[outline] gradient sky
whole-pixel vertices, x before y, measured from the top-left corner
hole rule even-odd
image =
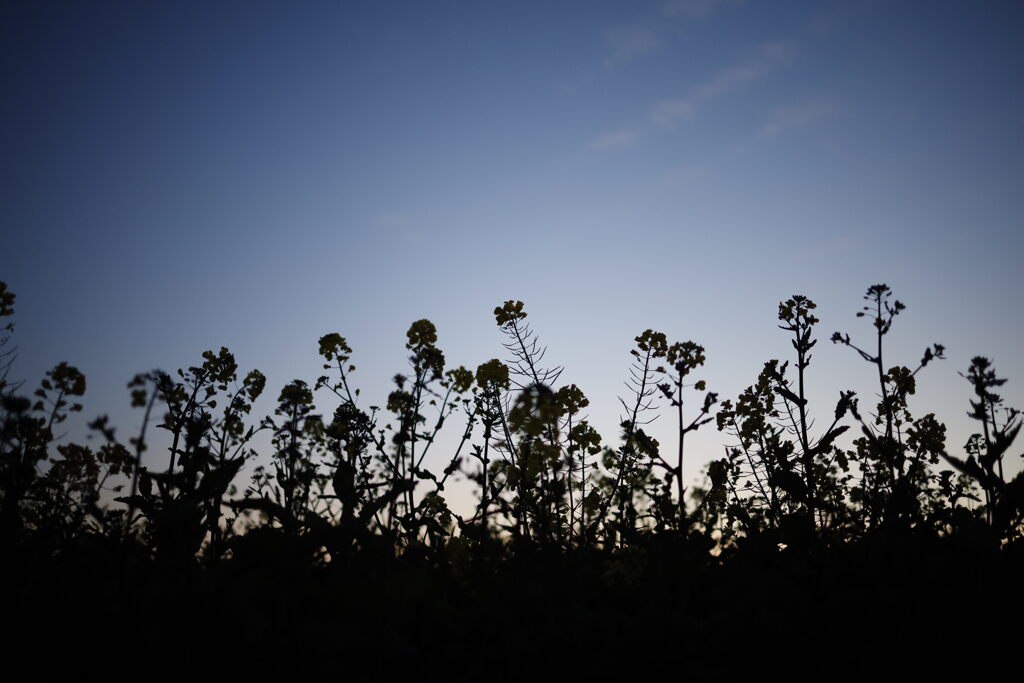
[[[731,0],[660,2],[137,2],[5,2],[0,10],[0,276],[18,296],[15,375],[33,384],[58,361],[72,361],[90,378],[85,417],[110,412],[125,438],[138,427],[124,385],[136,371],[194,365],[206,348],[231,347],[243,372],[258,366],[269,378],[265,414],[285,382],[319,375],[315,341],[330,330],[348,337],[367,403],[383,400],[391,376],[405,368],[404,331],[417,318],[434,320],[450,363],[471,366],[503,354],[491,310],[506,299],[522,299],[549,355],[592,398],[591,417],[612,444],[632,339],[649,326],[707,347],[706,380],[725,399],[751,383],[767,358],[790,356],[789,340],[775,327],[778,301],[800,292],[819,302],[821,340],[811,370],[812,399],[826,418],[840,389],[856,389],[870,405],[875,387],[866,363],[827,339],[837,328],[865,340],[870,325],[854,317],[867,286],[885,281],[908,307],[894,326],[889,360],[914,367],[928,343],[945,343],[949,359],[922,372],[914,413],[936,411],[950,426],[950,449],[957,453],[970,432],[967,383],[959,376],[974,355],[994,357],[1010,403],[1024,408],[1020,267],[1024,235],[1024,4],[1017,2],[763,2]],[[711,430],[698,439],[687,469],[692,476],[729,441]]]

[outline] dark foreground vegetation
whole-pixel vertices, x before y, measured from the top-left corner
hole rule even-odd
[[[311,384],[297,379],[280,390],[274,415],[260,419],[249,414],[265,383],[258,370],[243,374],[228,349],[206,353],[195,368],[137,375],[129,385],[141,426],[127,441],[102,417],[89,424],[95,436],[86,446],[60,438],[60,425],[81,407],[86,378],[65,362],[51,370],[35,391],[7,379],[15,356],[8,323],[0,381],[0,532],[7,669],[28,663],[41,675],[65,669],[107,677],[217,673],[330,676],[335,679],[509,680],[528,675],[586,678],[749,674],[784,677],[980,672],[1000,665],[1013,673],[1021,640],[1024,484],[1013,447],[1022,419],[995,393],[1003,383],[988,359],[977,357],[963,373],[978,431],[963,448],[947,449],[944,426],[936,416],[911,413],[922,369],[943,358],[943,346],[931,345],[913,367],[888,360],[883,347],[903,306],[884,284],[868,288],[859,332],[830,337],[878,380],[877,395],[863,401],[843,390],[834,405],[810,407],[804,393],[816,340],[814,302],[797,295],[779,305],[779,328],[792,339],[793,358],[771,361],[741,396],[721,401],[698,376],[705,349],[647,329],[636,340],[616,447],[608,444],[585,419],[588,400],[576,385],[558,385],[559,368],[548,366],[520,301],[495,308],[495,320],[506,336],[505,354],[474,369],[448,366],[431,322],[418,320],[408,330],[409,367],[395,379],[385,406],[364,405],[353,382],[352,350],[338,333],[319,339],[324,374]],[[717,426],[731,442],[725,457],[710,464],[702,487],[688,487],[682,475],[688,435]],[[449,509],[444,492],[458,473],[475,482],[476,508],[464,517]],[[644,431],[659,409],[676,426],[673,444],[660,444]],[[13,316],[14,295],[0,282],[0,317]],[[438,455],[442,427],[456,433],[452,450]],[[423,466],[428,455],[447,464],[436,472]],[[162,457],[146,451],[156,442],[168,445]]]

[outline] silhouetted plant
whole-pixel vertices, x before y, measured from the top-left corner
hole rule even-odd
[[[332,471],[329,478],[333,493],[322,492],[320,498],[336,502],[340,509],[331,505],[322,511],[323,516],[332,522],[334,527],[326,544],[333,558],[342,559],[349,556],[370,531],[371,522],[375,522],[383,533],[384,526],[379,517],[380,510],[400,494],[393,486],[389,495],[373,495],[387,484],[375,481],[374,452],[379,453],[383,462],[389,463],[384,442],[383,430],[378,430],[376,420],[378,408],[372,405],[368,414],[356,405],[361,389],[350,386],[349,375],[357,369],[350,362],[352,351],[344,337],[334,332],[319,338],[319,352],[325,361],[323,370],[337,370],[337,379],[332,380],[327,374],[318,378],[316,388],[326,388],[341,400],[323,434],[326,441],[325,449],[330,455],[326,464]]]
[[[568,540],[571,544],[578,535],[580,544],[586,545],[593,515],[597,511],[600,494],[591,481],[593,472],[597,465],[587,461],[588,456],[597,456],[602,450],[600,434],[592,427],[587,419],[578,417],[581,409],[589,406],[589,401],[575,384],[560,389],[558,398],[562,409],[563,426],[567,441],[565,446],[566,480],[568,488]],[[580,524],[577,533],[577,519]]]
[[[702,378],[691,384],[685,384],[684,380],[691,372],[705,363],[704,348],[691,341],[681,342],[677,342],[667,348],[666,359],[670,367],[667,376],[669,381],[659,385],[660,390],[676,412],[678,447],[676,465],[669,470],[675,477],[678,501],[678,528],[684,529],[686,520],[684,473],[683,473],[685,436],[716,418],[710,413],[717,401],[717,393],[706,392],[706,383]],[[697,415],[688,422],[684,419],[684,389],[692,387],[696,392],[705,392]],[[668,467],[667,461],[661,460],[664,466]]]
[[[962,473],[979,483],[984,494],[984,516],[1000,539],[1018,540],[1024,531],[1024,473],[1019,473],[1011,482],[1006,481],[1003,460],[1020,431],[1022,422],[1019,410],[1004,405],[1003,398],[991,390],[1006,383],[1005,378],[998,378],[991,361],[983,357],[974,357],[966,374],[961,373],[972,385],[976,399],[970,401],[972,410],[967,415],[981,423],[982,431],[971,435],[965,447],[968,456],[966,460],[941,452],[942,456]],[[952,492],[946,476],[943,491],[950,498],[965,497],[964,486]]]
[[[817,340],[813,338],[814,325],[820,320],[812,313],[817,305],[805,296],[795,295],[779,305],[779,328],[792,334],[791,343],[796,353],[795,382],[790,378],[789,362],[769,361],[760,374],[756,384],[746,389],[735,403],[726,400],[716,418],[720,430],[729,431],[739,441],[738,446],[727,449],[727,457],[721,462],[719,476],[727,484],[732,503],[724,505],[723,541],[736,534],[749,535],[768,531],[783,544],[812,539],[820,530],[833,529],[844,522],[849,514],[846,497],[851,479],[849,457],[834,441],[849,428],[839,423],[854,404],[853,392],[841,392],[831,424],[818,439],[811,435],[812,423],[806,393],[806,375]]]
[[[7,320],[0,331],[0,397],[5,396],[18,388],[9,385],[8,378],[9,372],[16,358],[16,348],[10,346],[14,328],[14,321]],[[9,291],[5,282],[0,281],[0,320],[13,317],[14,313],[14,304],[16,296],[13,292]]]
[[[625,382],[632,395],[627,400],[620,397],[619,401],[625,412],[620,421],[623,443],[617,451],[606,450],[603,464],[606,470],[614,473],[602,483],[608,489],[601,503],[597,521],[608,543],[615,543],[615,538],[623,534],[626,525],[636,525],[636,512],[634,502],[635,494],[644,490],[642,482],[651,476],[652,465],[665,463],[660,455],[658,442],[643,431],[643,427],[656,418],[647,416],[656,410],[654,399],[657,389],[657,380],[664,372],[664,368],[659,366],[659,360],[666,358],[667,344],[665,334],[649,329],[635,338],[636,348],[629,350],[633,360],[630,367],[630,378]],[[617,515],[609,522],[607,516],[613,505],[617,507]],[[667,466],[667,479],[671,479],[671,467]]]
[[[870,318],[875,329],[875,348],[869,352],[855,345],[848,334],[835,333],[831,341],[853,348],[866,361],[875,366],[881,395],[871,424],[861,417],[854,399],[850,405],[852,413],[860,424],[863,437],[854,441],[855,457],[861,472],[861,483],[851,491],[852,500],[863,506],[869,528],[884,524],[908,526],[923,521],[929,498],[934,493],[928,489],[935,477],[928,466],[937,464],[945,442],[945,427],[930,413],[916,420],[909,411],[908,398],[916,392],[916,374],[933,360],[943,358],[944,346],[936,344],[926,349],[917,368],[913,371],[901,365],[886,369],[883,357],[884,338],[890,332],[894,319],[906,307],[899,300],[889,303],[892,293],[888,285],[878,284],[869,288],[864,298],[870,302],[856,316]]]
[[[202,365],[177,371],[180,382],[160,370],[137,376],[132,382],[134,406],[147,408],[147,419],[152,399],[146,400],[148,385],[167,409],[160,427],[170,433],[169,464],[166,472],[153,472],[143,466],[138,469],[137,491],[122,499],[132,510],[139,510],[148,522],[146,530],[159,557],[173,563],[191,562],[209,533],[212,546],[206,556],[215,561],[221,553],[221,521],[226,494],[246,458],[254,453],[243,448],[262,427],[244,429],[242,419],[263,389],[265,378],[257,371],[250,372],[239,389],[230,392],[229,385],[237,381],[237,364],[232,354],[223,346],[218,353],[204,351]],[[218,394],[226,401],[222,417],[215,417]],[[144,448],[143,431],[135,444],[139,458]]]
[[[561,373],[561,367],[545,368],[540,365],[547,350],[540,346],[536,335],[525,320],[527,316],[522,302],[509,300],[494,309],[496,323],[508,339],[503,343],[509,354],[509,380],[515,387],[515,393],[506,393],[503,408],[505,439],[494,444],[506,457],[502,469],[512,500],[516,524],[511,528],[517,541],[551,541],[557,534],[553,523],[558,514],[552,507],[559,497],[554,489],[568,490],[558,470],[561,464],[558,422],[560,409],[552,386]]]
[[[78,503],[87,506],[94,500],[80,489],[88,486],[88,480],[70,481],[60,471],[73,469],[95,471],[96,461],[94,454],[87,449],[65,448],[65,461],[69,461],[44,482],[40,482],[40,470],[50,457],[50,446],[56,439],[54,428],[64,422],[70,413],[81,411],[82,405],[69,399],[83,396],[86,388],[85,377],[74,367],[62,362],[49,371],[34,394],[35,401],[9,394],[0,397],[0,490],[0,536],[11,541],[24,528],[26,511],[32,510],[37,531],[40,524],[50,527],[59,522],[62,526],[69,514],[80,518],[84,513],[81,507],[74,509],[71,504]]]
[[[731,433],[739,445],[728,450],[728,457],[721,463],[727,473],[735,502],[731,515],[741,522],[743,529],[749,534],[767,529],[778,530],[783,518],[796,512],[800,504],[799,493],[802,489],[802,482],[788,464],[795,450],[794,442],[787,437],[785,428],[779,425],[780,416],[772,380],[779,375],[778,360],[773,360],[766,363],[755,384],[747,388],[737,399],[735,405],[729,400],[724,401],[716,417],[719,430]]]
[[[63,361],[49,370],[34,393],[34,401],[15,395],[23,382],[9,382],[7,378],[15,357],[14,349],[5,349],[0,354],[0,542],[12,543],[29,531],[35,540],[55,550],[89,534],[116,535],[125,511],[108,507],[103,500],[104,493],[118,493],[123,486],[119,476],[133,473],[135,461],[124,447],[115,443],[104,444],[98,450],[72,443],[57,444],[63,436],[54,432],[71,414],[82,411],[82,404],[75,400],[85,395],[86,379],[78,369]],[[15,295],[0,281],[0,318],[13,316]],[[9,343],[14,327],[9,321],[5,326],[0,350]]]
[[[482,444],[473,444],[471,456],[479,466],[478,470],[471,471],[467,474],[480,488],[480,498],[474,517],[468,521],[462,520],[460,526],[465,537],[479,540],[488,537],[493,503],[497,503],[496,512],[503,512],[501,494],[508,482],[504,472],[503,461],[492,459],[492,445],[496,440],[507,441],[507,429],[502,398],[504,393],[510,388],[509,368],[497,358],[479,365],[475,374],[474,404],[466,431],[456,453],[457,458],[469,436],[477,416],[483,427]]]

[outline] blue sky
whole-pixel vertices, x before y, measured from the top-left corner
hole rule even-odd
[[[231,347],[243,367],[265,371],[271,398],[293,377],[316,379],[318,336],[336,330],[350,339],[367,402],[388,392],[388,378],[405,367],[404,332],[413,319],[433,319],[450,363],[472,366],[503,353],[490,311],[506,299],[522,299],[551,357],[592,398],[592,417],[612,443],[632,339],[649,326],[708,348],[706,379],[725,399],[751,383],[765,360],[791,351],[774,321],[778,302],[797,292],[817,300],[822,321],[811,386],[825,415],[840,389],[856,389],[870,402],[871,374],[853,353],[827,343],[832,331],[870,332],[855,315],[867,286],[886,281],[908,307],[893,330],[891,362],[914,365],[928,343],[945,343],[949,359],[923,374],[916,412],[936,411],[948,424],[954,453],[970,433],[967,383],[957,375],[975,354],[994,358],[1011,404],[1024,407],[1021,306],[1024,166],[1024,6],[1015,2],[762,2],[735,0],[660,2],[520,2],[437,2],[5,3],[0,12],[0,226],[0,277],[18,294],[16,375],[32,383],[61,359],[79,365],[89,378],[86,417],[108,411],[126,431],[137,427],[124,385],[136,371],[192,365],[206,348]],[[712,431],[693,453],[692,475],[728,441]]]

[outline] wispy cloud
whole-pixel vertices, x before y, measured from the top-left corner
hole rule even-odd
[[[588,146],[592,149],[600,150],[624,148],[632,146],[636,141],[638,137],[638,133],[633,129],[624,128],[611,131],[605,133],[592,140]]]
[[[660,49],[663,44],[662,39],[654,29],[642,24],[631,24],[611,28],[605,32],[605,40],[607,48],[607,54],[604,61],[606,67],[616,67],[652,53]]]
[[[602,32],[604,45],[602,67],[587,71],[570,81],[559,84],[558,89],[565,93],[573,93],[584,87],[592,86],[606,76],[610,75],[629,63],[635,61],[659,51],[665,46],[662,36],[650,23],[636,22],[612,27]]]
[[[695,113],[696,105],[692,98],[666,100],[657,104],[651,114],[651,119],[656,123],[662,126],[670,126],[676,122],[690,118]]]
[[[699,109],[712,101],[735,91],[748,83],[758,80],[779,65],[790,60],[795,52],[794,46],[790,43],[778,42],[763,45],[756,56],[743,62],[721,70],[711,78],[697,85],[690,93],[683,97],[665,100],[657,104],[651,112],[651,119],[654,123],[664,127],[670,127],[680,121],[692,117]]]
[[[759,133],[764,136],[775,136],[790,130],[806,127],[832,114],[836,108],[834,102],[827,100],[815,100],[792,105],[779,106],[770,111],[767,118]]]
[[[659,101],[650,111],[646,121],[606,132],[590,140],[587,145],[588,149],[605,150],[631,147],[653,128],[670,129],[680,123],[697,115],[701,109],[718,99],[726,96],[763,77],[781,65],[791,60],[796,52],[795,45],[787,42],[774,42],[761,45],[752,57],[720,70],[706,80],[700,82],[683,96]],[[808,123],[815,117],[827,113],[820,105],[816,108],[803,108],[781,109],[765,124],[778,131],[801,124],[805,118]]]

